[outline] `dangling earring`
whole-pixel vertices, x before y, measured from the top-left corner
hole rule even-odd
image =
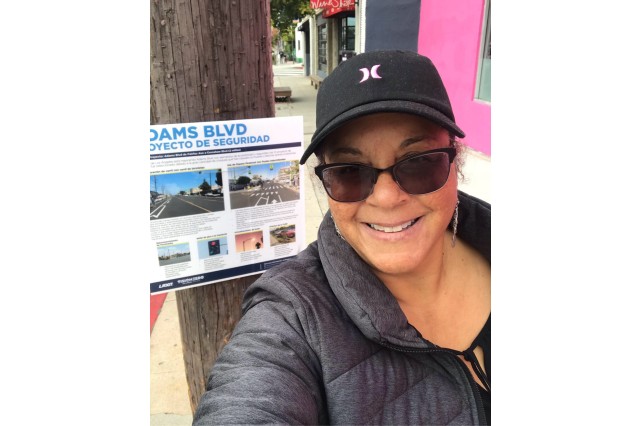
[[[459,200],[457,200],[452,222],[452,229],[453,233],[452,238],[452,247],[455,247],[457,230],[458,220],[458,210]]]
[[[334,223],[334,227],[337,234],[341,239],[346,241],[342,235],[333,218],[332,214],[331,213],[331,218]]]

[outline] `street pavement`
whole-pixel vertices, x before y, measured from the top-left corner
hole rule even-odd
[[[150,384],[151,426],[191,426],[192,416],[184,367],[175,293],[168,293],[151,333],[150,342]],[[288,63],[274,66],[274,87],[289,86],[293,92],[289,101],[276,101],[276,116],[303,116],[305,148],[309,143],[315,129],[315,103],[317,91],[313,88],[308,77],[302,76],[302,64]],[[315,156],[311,156],[305,166],[300,167],[306,174],[305,206],[306,210],[306,244],[315,241],[319,225],[328,208],[327,199],[321,184],[313,172],[313,168],[317,163]],[[468,150],[464,171],[466,181],[458,185],[461,190],[490,202],[490,158],[483,154]]]
[[[262,185],[254,188],[246,189],[230,192],[230,205],[231,209],[235,209],[248,207],[252,207],[298,200],[300,195],[298,189],[292,186],[271,182],[263,182]]]
[[[216,195],[215,198],[183,195],[173,195],[166,198],[162,201],[153,206],[150,215],[150,220],[164,219],[199,214],[206,212],[212,212],[223,211],[225,207],[222,196]]]

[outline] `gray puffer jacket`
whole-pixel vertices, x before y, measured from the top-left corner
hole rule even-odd
[[[317,240],[295,258],[269,270],[248,289],[243,304],[243,316],[212,370],[207,389],[194,416],[194,425],[276,423],[295,424],[433,424],[477,425],[486,423],[479,391],[468,370],[456,355],[423,339],[408,322],[395,299],[345,241],[336,235],[332,218],[327,214],[320,227]],[[490,261],[490,205],[460,191],[458,236],[472,245]]]

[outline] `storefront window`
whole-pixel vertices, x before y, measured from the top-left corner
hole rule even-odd
[[[321,69],[326,71],[327,63],[327,24],[323,24],[318,26],[318,59]]]
[[[343,17],[340,21],[340,50],[346,50],[351,51],[355,50],[355,17]]]
[[[489,102],[491,101],[491,25],[490,0],[487,0],[487,5],[484,26],[479,68],[479,74],[476,98],[482,100]]]

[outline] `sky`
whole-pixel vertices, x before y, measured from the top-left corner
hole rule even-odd
[[[157,251],[158,251],[158,256],[168,256],[179,253],[189,253],[189,243],[180,244],[169,246],[159,247]]]
[[[172,174],[150,175],[150,190],[167,195],[176,195],[182,190],[187,191],[192,188],[199,187],[205,179],[211,185],[215,188],[217,186],[215,182],[215,173],[220,169],[213,169],[197,172],[189,172]],[[277,177],[279,169],[290,165],[289,161],[270,163],[230,168],[229,171],[232,179],[234,176],[234,169],[236,174],[236,178],[243,175],[251,177],[255,175],[260,175],[262,179],[271,179]],[[248,173],[248,168],[250,168],[251,174]]]
[[[235,171],[235,179],[243,175],[251,177],[254,175],[260,175],[262,179],[272,179],[277,177],[279,170],[284,167],[289,167],[290,163],[288,160],[283,162],[269,163],[263,164],[246,166],[231,168],[229,169],[230,177],[233,178],[234,176],[234,169]],[[251,174],[248,174],[248,168],[250,168]]]
[[[215,188],[215,174],[220,169],[213,169],[211,170],[204,170],[200,172],[190,172],[171,174],[154,175],[150,176],[150,190],[169,195],[176,195],[182,190],[188,191],[189,189],[197,187],[202,184],[204,179]]]

